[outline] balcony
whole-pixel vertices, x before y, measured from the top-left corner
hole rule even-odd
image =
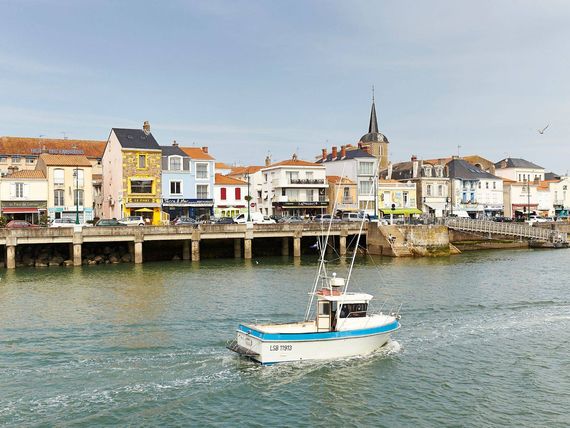
[[[317,184],[325,184],[325,180],[323,179],[290,179],[288,184],[300,184],[304,185]]]

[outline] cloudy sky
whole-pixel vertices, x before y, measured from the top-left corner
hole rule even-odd
[[[367,130],[371,100],[371,86],[375,86],[380,130],[389,138],[392,162],[408,159],[413,154],[423,158],[478,154],[496,161],[508,156],[524,158],[559,173],[567,173],[570,159],[570,1],[404,1],[160,1],[0,0],[0,135],[106,139],[111,127],[139,127],[148,119],[159,144],[207,145],[218,160],[230,163],[261,164],[268,152],[275,161],[290,157],[293,152],[310,161],[324,147],[355,143]],[[543,136],[536,131],[549,124]]]

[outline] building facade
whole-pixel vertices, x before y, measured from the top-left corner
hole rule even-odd
[[[25,220],[38,225],[41,216],[47,213],[47,201],[48,187],[46,178],[43,171],[35,170],[21,170],[0,178],[0,207],[1,215],[9,219]]]
[[[213,216],[214,210],[214,192],[215,170],[215,158],[209,154],[208,147],[181,147],[182,151],[190,158],[190,187],[191,197],[188,203],[188,209],[190,217],[195,218]]]
[[[262,188],[262,199],[261,212],[265,215],[288,216],[292,215],[311,216],[326,212],[328,206],[326,172],[325,166],[318,164],[301,160],[294,154],[292,159],[276,163],[261,169],[263,179]]]
[[[417,207],[417,201],[416,184],[410,181],[404,182],[391,179],[380,179],[378,183],[379,216],[384,216],[390,214],[401,215],[405,217],[412,215],[418,215],[422,213]]]
[[[354,212],[358,210],[358,200],[357,187],[356,183],[346,177],[334,176],[327,176],[328,189],[327,190],[329,204],[326,212],[340,217],[345,212]]]
[[[243,213],[247,213],[248,201],[252,197],[248,188],[248,183],[242,180],[220,174],[216,174],[215,178],[214,193],[214,213],[215,217],[234,217]]]
[[[346,177],[357,184],[357,207],[353,210],[365,212],[370,215],[376,215],[377,197],[377,180],[373,179],[377,176],[378,160],[368,152],[368,149],[360,149],[346,146],[342,146],[339,152],[336,147],[332,147],[332,151],[329,155],[326,149],[322,149],[322,157],[316,162],[326,167],[326,175]]]
[[[61,155],[41,154],[35,167],[45,175],[47,182],[47,212],[50,219],[69,218],[82,223],[94,220],[92,173],[92,163],[83,155]]]
[[[162,154],[161,149],[151,133],[149,123],[145,122],[143,129],[132,129],[112,128],[104,151],[103,160],[103,213],[106,218],[118,218],[137,215],[142,215],[149,223],[157,225],[162,223],[162,195],[161,174]]]

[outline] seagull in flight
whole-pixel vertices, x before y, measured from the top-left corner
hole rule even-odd
[[[543,129],[539,129],[538,132],[538,133],[542,135],[543,133],[544,135],[544,133],[549,126],[549,124],[547,124]]]

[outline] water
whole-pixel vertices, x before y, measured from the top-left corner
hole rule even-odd
[[[293,364],[264,367],[240,360],[224,348],[225,341],[232,337],[239,321],[266,318],[284,321],[302,317],[315,271],[315,259],[265,258],[250,262],[239,260],[206,260],[197,264],[178,262],[86,267],[78,269],[55,268],[3,271],[0,286],[0,425],[15,426],[356,426],[568,426],[570,422],[570,323],[569,250],[545,251],[478,252],[439,259],[383,259],[359,261],[354,277],[354,289],[363,289],[388,302],[386,307],[403,303],[402,328],[386,348],[371,356],[341,361]],[[345,266],[332,264],[340,274]]]

